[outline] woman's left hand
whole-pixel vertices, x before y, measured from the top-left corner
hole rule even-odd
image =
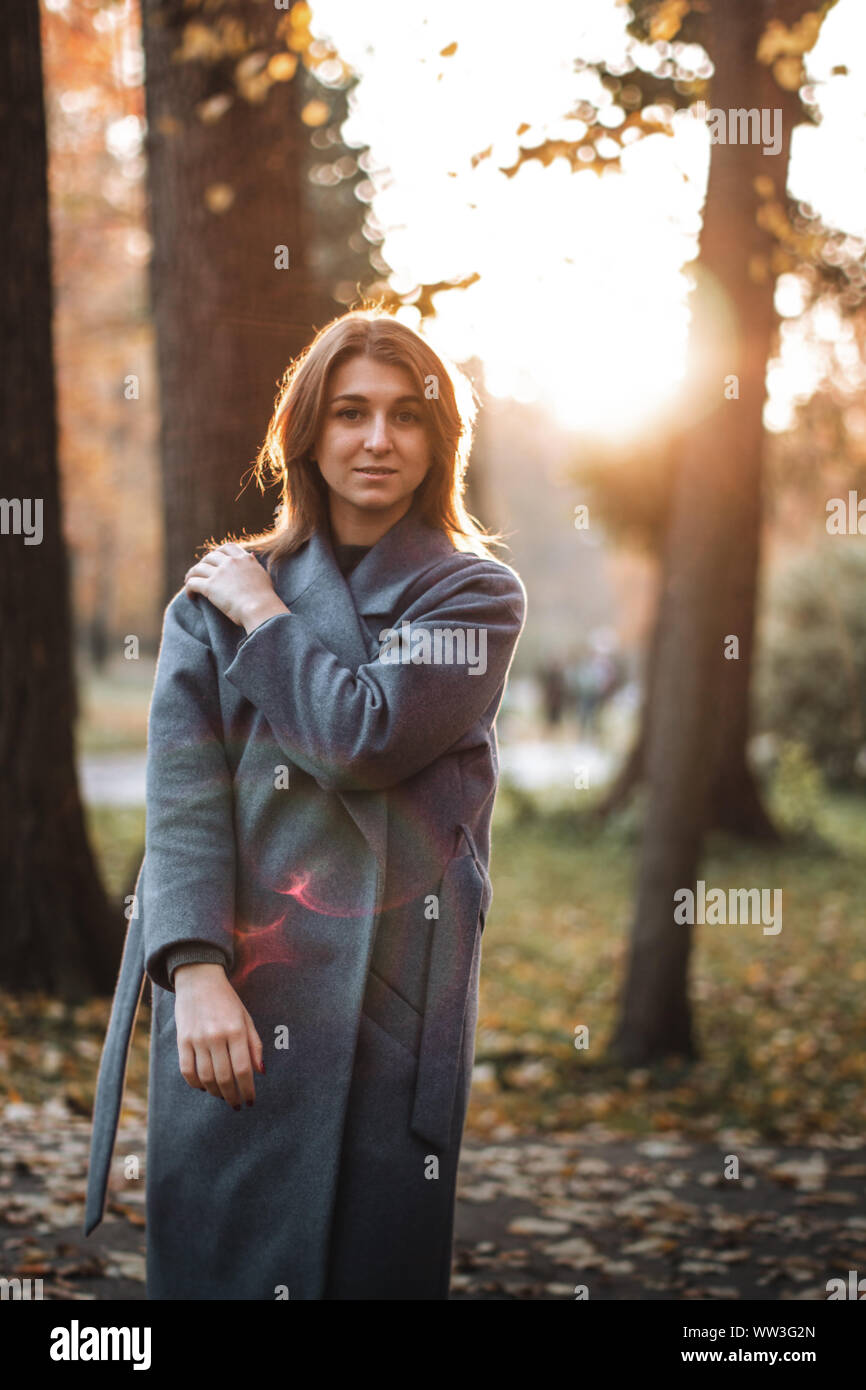
[[[212,604],[249,633],[271,616],[290,611],[275,592],[270,577],[253,552],[233,542],[227,542],[206,554],[187,571],[184,580],[186,593],[202,593]]]

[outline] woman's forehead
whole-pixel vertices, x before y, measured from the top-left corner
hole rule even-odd
[[[417,397],[417,390],[412,375],[406,367],[381,361],[365,356],[357,356],[339,364],[333,371],[329,383],[328,397],[332,401],[336,396],[345,394],[363,396],[371,400],[391,400],[404,396]]]

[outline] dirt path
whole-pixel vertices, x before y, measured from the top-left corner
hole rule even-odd
[[[714,1144],[697,1144],[671,1135],[643,1141],[623,1140],[595,1126],[579,1135],[550,1135],[489,1142],[467,1135],[461,1163],[452,1300],[572,1300],[577,1286],[586,1286],[589,1298],[608,1300],[827,1300],[826,1280],[866,1268],[866,1143],[827,1139],[808,1149],[758,1144],[745,1135],[725,1134]],[[5,1108],[0,1180],[0,1276],[41,1278],[46,1299],[144,1299],[144,1187],[113,1178],[106,1219],[87,1241],[80,1232],[90,1124],[51,1101],[42,1107],[11,1103]],[[123,1124],[119,1149],[144,1155],[144,1114]],[[724,1177],[726,1155],[737,1156],[739,1177]]]

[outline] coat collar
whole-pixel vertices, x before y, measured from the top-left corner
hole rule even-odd
[[[414,504],[375,544],[346,577],[340,572],[328,524],[318,528],[300,549],[276,566],[271,578],[277,595],[291,608],[301,614],[323,642],[345,664],[354,670],[371,659],[370,638],[359,619],[371,615],[388,615],[393,611],[409,579],[455,550],[446,534],[422,520]]]
[[[412,506],[375,544],[347,576],[342,576],[334,551],[330,527],[326,524],[318,528],[304,545],[282,564],[275,579],[275,587],[285,603],[290,604],[315,584],[318,600],[329,596],[320,590],[348,589],[357,613],[361,616],[390,613],[409,578],[455,550],[446,534],[422,520],[414,500]]]

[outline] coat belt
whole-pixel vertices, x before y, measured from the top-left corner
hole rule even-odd
[[[102,1219],[110,1166],[122,1100],[130,1044],[145,980],[143,927],[140,911],[130,919],[105,1042],[99,1069],[94,1105],[85,1213],[84,1234],[89,1235]]]
[[[440,1151],[449,1147],[454,1126],[457,1085],[464,1052],[463,1031],[474,962],[491,893],[489,880],[478,859],[475,843],[468,826],[460,824],[470,852],[450,859],[440,886],[439,916],[434,925],[411,1126],[412,1132]]]

